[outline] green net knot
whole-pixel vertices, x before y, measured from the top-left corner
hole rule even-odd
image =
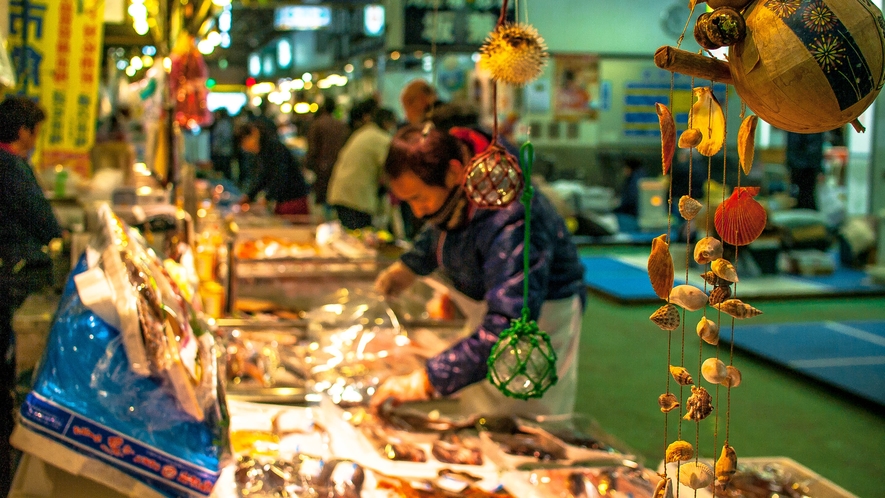
[[[553,348],[548,334],[540,330],[536,322],[527,318],[527,314],[524,309],[523,317],[512,321],[510,327],[502,332],[497,342],[493,347],[487,363],[488,367],[488,380],[506,396],[524,400],[540,397],[559,380],[556,371],[556,354]]]

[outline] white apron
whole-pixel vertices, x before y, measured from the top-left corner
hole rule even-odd
[[[486,379],[465,388],[458,392],[460,400],[460,410],[462,414],[504,415],[508,414],[529,415],[550,415],[571,414],[574,408],[577,385],[577,374],[578,354],[582,320],[581,300],[578,296],[543,302],[537,324],[541,331],[547,332],[557,356],[556,367],[559,381],[547,391],[541,399],[536,398],[525,401],[505,396]],[[462,337],[472,334],[481,324],[487,311],[487,304],[483,301],[477,301],[449,286],[429,277],[424,280],[435,289],[444,284],[455,303],[466,317]]]

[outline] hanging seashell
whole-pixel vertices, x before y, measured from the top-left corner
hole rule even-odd
[[[722,47],[721,46],[709,39],[706,27],[709,22],[710,16],[710,12],[705,12],[700,15],[697,20],[693,31],[694,37],[698,44],[703,48],[709,50],[714,50]]]
[[[690,110],[688,128],[695,128],[701,131],[703,138],[696,148],[703,155],[709,157],[714,155],[722,148],[725,138],[725,122],[723,112],[710,87],[696,87],[693,91],[694,96],[698,99],[692,106]]]
[[[703,206],[700,202],[687,195],[683,195],[679,200],[678,205],[679,212],[684,219],[691,220],[695,218],[702,208]]]
[[[722,361],[717,358],[709,358],[703,362],[701,370],[703,378],[713,384],[719,384],[726,378],[727,374],[726,366]]]
[[[673,286],[675,277],[673,260],[669,250],[666,233],[654,239],[652,243],[652,247],[647,266],[651,284],[656,294],[662,299],[666,300]]]
[[[539,77],[549,57],[545,42],[532,25],[518,23],[503,23],[490,33],[481,47],[479,65],[490,72],[494,79],[513,85],[521,86]]]
[[[710,415],[713,411],[712,398],[705,388],[698,386],[692,386],[692,394],[686,401],[687,412],[682,419],[689,420],[699,421]]]
[[[692,459],[694,456],[694,451],[693,447],[689,442],[681,440],[677,440],[670,444],[669,444],[665,454],[665,459],[666,463],[670,463],[680,461],[686,461]]]
[[[675,287],[671,292],[669,298],[670,302],[680,306],[688,311],[696,311],[704,307],[708,300],[708,296],[700,289],[691,285],[684,284]]]
[[[676,135],[675,122],[671,112],[667,106],[657,102],[655,105],[658,116],[661,135],[662,153],[662,166],[663,176],[669,173],[672,163],[676,145]]]
[[[728,484],[737,469],[737,457],[734,449],[726,442],[723,447],[721,454],[715,465],[715,476],[720,485],[724,486]]]
[[[711,263],[711,269],[715,275],[724,280],[735,283],[739,281],[735,267],[727,260],[720,257]]]
[[[713,483],[714,477],[713,470],[708,466],[702,463],[691,462],[687,462],[680,467],[679,472],[679,479],[680,483],[695,490],[705,488]]]
[[[670,373],[678,384],[684,386],[693,385],[693,380],[688,370],[683,367],[679,366],[670,365],[669,368]]]
[[[660,479],[655,488],[653,493],[652,498],[673,498],[672,489],[672,484],[671,479],[666,476],[666,474],[658,473]]]
[[[697,241],[694,251],[694,258],[697,263],[703,265],[722,257],[723,252],[723,248],[722,244],[719,240],[712,237],[704,237]]]
[[[680,404],[674,394],[669,392],[659,396],[658,401],[660,408],[663,413],[667,413],[680,406]]]
[[[735,367],[729,365],[725,367],[727,372],[726,377],[721,383],[723,386],[730,387],[736,387],[741,384],[742,376],[740,371]]]
[[[736,246],[744,246],[756,240],[764,230],[767,220],[767,216],[765,208],[753,198],[759,193],[759,187],[736,187],[731,196],[720,204],[715,213],[714,224],[723,241]]]
[[[695,148],[703,139],[703,135],[700,130],[693,128],[689,128],[684,131],[680,136],[678,142],[678,147],[685,149]]]
[[[715,306],[719,310],[737,319],[742,319],[751,318],[763,314],[760,310],[755,308],[750,305],[743,302],[739,299],[729,299]]]
[[[706,283],[713,286],[728,286],[732,283],[722,279],[717,276],[712,271],[708,271],[700,275]]]
[[[747,31],[745,20],[736,10],[728,7],[724,7],[714,10],[705,26],[707,37],[710,41],[720,46],[730,46],[740,42],[745,38]]]
[[[758,119],[757,115],[748,115],[742,122],[738,132],[738,153],[740,165],[745,175],[749,175],[753,165],[755,141],[755,135]]]
[[[714,322],[704,317],[702,317],[696,328],[698,336],[705,342],[711,345],[718,345],[719,341],[719,326]]]
[[[730,287],[726,285],[716,286],[711,292],[709,299],[709,304],[714,305],[722,303],[730,297],[732,292]]]
[[[675,330],[680,325],[680,318],[678,309],[670,303],[664,305],[657,310],[649,317],[656,325],[663,330],[670,331]]]

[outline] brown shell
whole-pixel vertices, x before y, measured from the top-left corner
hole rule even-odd
[[[738,136],[738,150],[739,162],[744,174],[749,175],[753,165],[755,144],[755,134],[759,117],[755,115],[748,115],[743,121],[739,129]]]
[[[712,398],[705,388],[698,386],[692,386],[692,395],[687,399],[686,404],[687,411],[683,418],[686,420],[700,421],[710,415],[713,411]]]
[[[705,464],[693,462],[687,462],[680,467],[679,472],[679,479],[680,483],[691,488],[696,490],[705,488],[712,484],[714,479],[714,474],[711,468]]]
[[[742,319],[751,318],[763,314],[760,310],[755,308],[750,305],[745,303],[738,299],[729,299],[715,306],[719,310],[737,319]]]
[[[735,450],[726,442],[723,447],[721,454],[715,465],[715,476],[718,482],[722,485],[727,485],[736,471],[737,467],[737,459]]]
[[[679,200],[678,205],[679,212],[684,219],[691,220],[695,218],[702,208],[703,206],[700,202],[687,195],[683,195]]]
[[[657,296],[665,300],[667,299],[673,286],[675,277],[674,266],[667,239],[667,235],[665,234],[653,239],[651,252],[647,264],[648,271],[651,284]]]
[[[679,310],[673,305],[668,303],[662,306],[649,317],[656,325],[663,330],[670,331],[674,330],[679,327],[680,321]]]
[[[708,303],[711,305],[719,304],[730,298],[732,292],[730,287],[726,286],[717,286],[711,291]]]
[[[690,442],[682,440],[677,440],[670,444],[669,444],[665,454],[665,462],[670,463],[680,461],[686,461],[692,459],[694,456],[694,449]]]
[[[717,207],[714,218],[714,223],[717,232],[724,242],[738,246],[748,245],[759,237],[764,230],[767,222],[767,213],[764,207],[754,197],[759,191],[759,187],[737,187],[731,196]]]
[[[703,138],[701,131],[695,128],[689,128],[684,131],[680,136],[678,142],[678,147],[680,148],[687,149],[696,147],[701,141]]]
[[[660,409],[663,413],[667,413],[680,406],[675,394],[667,392],[659,396],[658,401]]]
[[[730,387],[738,387],[741,383],[742,379],[742,375],[740,371],[735,367],[729,365],[725,367],[727,372],[726,377],[721,383],[723,386]]]
[[[669,368],[670,373],[678,384],[685,386],[692,385],[693,381],[692,377],[688,371],[685,367],[670,365]]]
[[[736,270],[732,263],[722,258],[718,258],[711,263],[711,269],[717,276],[726,281],[735,283],[739,281]]]
[[[705,342],[712,345],[718,345],[719,341],[719,325],[705,317],[702,317],[696,328],[697,335]]]
[[[659,120],[659,124],[661,133],[662,153],[662,167],[663,175],[667,175],[670,170],[676,146],[676,132],[675,121],[669,108],[665,105],[657,102],[655,105]]]
[[[725,120],[722,108],[712,91],[711,87],[695,87],[692,92],[697,101],[692,105],[689,115],[688,127],[699,129],[703,136],[702,141],[697,145],[696,150],[707,158],[716,154],[722,147],[725,141]]]
[[[712,237],[704,237],[697,241],[694,251],[694,259],[699,264],[704,265],[722,257],[723,252],[723,248],[722,244],[719,240]]]
[[[717,276],[711,270],[706,272],[699,275],[704,279],[707,284],[714,286],[727,286],[731,284],[731,282],[726,281],[722,279]]]
[[[719,384],[726,379],[727,373],[726,365],[722,361],[717,358],[709,358],[703,362],[701,370],[704,379],[713,384]]]
[[[700,289],[692,285],[685,284],[674,287],[670,294],[669,299],[672,304],[675,304],[689,311],[696,311],[704,307],[708,301],[708,296]]]
[[[653,493],[652,498],[673,498],[672,489],[672,484],[671,479],[664,474],[659,473],[660,481],[656,485]]]

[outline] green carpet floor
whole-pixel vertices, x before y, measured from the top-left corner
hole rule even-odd
[[[739,456],[783,456],[791,458],[860,497],[885,497],[885,408],[853,398],[834,388],[822,385],[778,366],[736,351],[733,364],[741,370],[744,382],[731,393],[729,440]],[[668,334],[672,340],[673,364],[680,364],[682,330],[666,333],[647,319],[658,305],[623,306],[591,293],[584,321],[579,369],[579,392],[576,410],[595,419],[603,429],[643,457],[647,466],[656,467],[662,458],[666,443],[675,440],[681,428],[681,439],[696,443],[702,457],[718,456],[726,431],[726,389],[711,390],[719,416],[718,427],[712,416],[699,423],[684,422],[679,426],[679,416],[672,412],[669,417],[669,436],[664,436],[665,415],[658,410],[657,397],[666,390]],[[754,324],[792,322],[815,320],[857,320],[885,318],[885,298],[867,298],[751,302],[765,312],[752,320]],[[690,314],[685,334],[685,364],[698,379],[699,341],[693,329],[701,311]],[[704,345],[703,359],[714,355],[714,346]],[[721,345],[720,358],[728,359],[727,345]],[[678,394],[679,386],[671,381],[671,388]]]

